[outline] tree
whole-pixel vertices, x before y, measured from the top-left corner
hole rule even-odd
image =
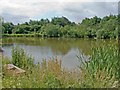
[[[60,32],[59,27],[58,25],[48,24],[46,25],[45,25],[41,27],[41,32],[45,35],[43,36],[54,37],[59,37],[60,36]]]
[[[66,25],[70,25],[75,23],[71,23],[66,17],[54,17],[51,22],[52,24],[57,25],[64,27]]]
[[[3,23],[2,25],[4,28],[4,33],[11,34],[12,34],[12,30],[14,27],[13,23],[5,22],[7,23]]]
[[[101,18],[95,16],[91,18],[87,18],[83,19],[81,23],[78,23],[72,22],[68,19],[67,18],[62,16],[63,17],[55,17],[50,21],[47,19],[35,20],[31,20],[22,24],[14,25],[12,23],[8,22],[4,23],[3,21],[2,28],[4,33],[7,34],[15,33],[18,34],[34,34],[32,33],[39,35],[37,36],[48,37],[69,37],[82,38],[86,37],[91,38],[96,38],[94,37],[101,38],[118,38],[118,28],[117,28],[119,24],[118,24],[120,20],[118,19],[119,15],[111,15]]]

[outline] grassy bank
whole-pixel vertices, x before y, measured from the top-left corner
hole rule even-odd
[[[73,37],[65,36],[61,37],[57,36],[59,37],[50,36],[46,36],[40,33],[37,33],[33,34],[2,34],[2,37],[36,37],[49,38],[83,38],[87,39],[85,38],[91,39],[91,38],[86,36],[87,37]],[[118,37],[115,38],[111,37],[107,38],[101,37],[92,37],[93,40],[94,39],[114,39],[118,40]]]
[[[16,76],[12,76],[6,73],[6,71],[3,67],[3,87],[6,88],[75,88],[73,87],[80,88],[107,88],[118,87],[118,81],[119,77],[118,68],[119,70],[118,61],[118,48],[115,46],[103,46],[105,47],[94,48],[89,62],[85,62],[83,57],[82,55],[78,56],[78,60],[79,59],[81,63],[80,64],[79,70],[72,70],[70,71],[61,67],[61,60],[55,59],[51,59],[47,61],[45,60],[42,62],[35,65],[34,62],[33,58],[29,55],[25,53],[23,49],[15,48],[12,51],[12,58],[11,62],[8,58],[3,57],[3,66],[7,63],[12,63],[17,66],[21,68],[26,70],[26,74],[24,75]]]
[[[35,34],[3,34],[3,37],[35,37]]]

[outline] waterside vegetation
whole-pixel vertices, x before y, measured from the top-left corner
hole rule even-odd
[[[71,22],[68,18],[64,17],[53,17],[51,21],[48,19],[35,20],[31,20],[28,22],[27,22],[20,24],[14,25],[13,23],[9,22],[2,22],[2,24],[3,36],[10,37],[24,37],[22,36],[29,37],[60,37],[67,38],[65,37],[76,38],[98,38],[102,39],[111,38],[118,38],[118,16],[116,15],[110,15],[102,18],[95,16],[92,18],[87,18],[83,19],[80,23]]]
[[[35,64],[34,65],[34,60],[30,55],[26,54],[24,50],[18,47],[13,48],[12,53],[12,60],[7,59],[9,58],[4,57],[2,61],[3,65],[3,78],[2,76],[3,82],[3,88],[75,88],[73,87],[80,88],[113,88],[113,87],[117,88],[118,86],[119,74],[118,69],[119,71],[118,58],[118,47],[113,45],[113,46],[110,45],[102,47],[94,48],[93,47],[91,57],[89,62],[85,62],[85,61],[82,55],[78,56],[78,60],[80,60],[80,65],[79,70],[72,70],[70,71],[61,67],[62,61],[57,59],[58,58],[53,58],[47,61],[44,58],[43,62]],[[4,67],[5,64],[9,64],[7,63],[11,63],[27,71],[26,72],[24,75],[13,76],[6,73],[6,69]]]

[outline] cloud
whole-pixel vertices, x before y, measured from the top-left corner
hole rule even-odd
[[[116,2],[90,2],[86,3],[84,2],[80,4],[75,2],[76,3],[68,3],[68,5],[66,5],[63,9],[63,14],[67,15],[68,17],[73,19],[74,21],[78,22],[82,19],[86,17],[90,17],[97,16],[101,17],[111,14],[117,14],[118,12],[118,7]]]
[[[112,14],[117,14],[117,1],[119,0],[103,0],[99,1],[98,3],[98,0],[1,0],[0,5],[0,15],[4,17],[5,21],[10,21],[16,23],[20,22],[24,22],[30,19],[37,19],[46,18],[44,17],[50,18],[54,16],[65,16],[69,18],[69,19],[73,21],[78,22],[85,17],[91,17],[96,15],[101,17],[107,15],[111,13]],[[103,1],[105,2],[103,3],[102,1]]]
[[[5,13],[3,13],[2,16],[4,16],[5,20],[4,19],[5,22],[9,21],[15,24],[20,23],[22,23],[26,21],[29,21],[29,17],[28,16],[16,15],[9,14]]]

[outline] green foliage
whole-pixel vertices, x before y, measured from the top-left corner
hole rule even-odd
[[[37,34],[3,34],[4,37],[33,37],[37,36]]]
[[[11,60],[9,58],[5,57],[4,56],[4,60],[2,59],[2,63],[3,65],[11,63]],[[3,56],[0,56],[1,59],[2,57]]]
[[[111,86],[114,86],[114,83],[117,82],[118,82],[119,78],[119,67],[118,63],[119,61],[118,57],[119,59],[118,54],[118,47],[116,46],[110,46],[112,45],[108,46],[110,45],[102,47],[97,48],[93,48],[93,50],[91,58],[89,62],[85,62],[85,61],[82,57],[84,56],[80,57],[79,58],[81,62],[82,60],[82,64],[80,68],[81,68],[83,76],[86,76],[82,79],[86,81],[82,81],[82,85],[83,85],[88,88],[94,87],[98,88],[103,87],[107,87],[107,88]]]
[[[14,27],[13,23],[12,23],[6,22],[8,23],[2,23],[2,27],[3,33],[11,34]]]
[[[41,33],[44,35],[42,36],[51,37],[59,37],[60,35],[59,26],[51,24],[47,24],[47,25],[41,27]]]
[[[15,46],[12,50],[12,63],[17,66],[21,68],[29,69],[30,68],[34,66],[34,60],[31,56],[26,54],[24,50],[24,49],[16,47]]]
[[[46,87],[51,88],[60,88],[61,86],[60,81],[56,78],[54,74],[50,73],[51,74],[48,73],[45,77],[45,81],[44,82]]]
[[[57,25],[64,27],[66,25],[72,25],[72,23],[65,17],[60,17],[62,18],[56,17],[54,17],[51,22],[52,24]]]
[[[58,59],[54,59],[54,58],[47,61],[45,59],[42,63],[34,64],[28,63],[25,65],[30,66],[28,67],[32,69],[26,69],[26,73],[25,75],[11,76],[4,73],[3,78],[2,85],[3,83],[3,88],[114,88],[112,87],[117,88],[118,86],[119,74],[118,70],[119,71],[118,47],[117,46],[113,46],[109,45],[111,46],[97,47],[99,48],[93,48],[93,50],[90,61],[89,62],[85,62],[83,56],[79,57],[79,58],[82,62],[80,66],[81,66],[80,72],[79,70],[73,70],[69,71],[64,69],[61,67],[61,63]],[[19,60],[23,61],[24,59],[25,61],[28,60],[23,58],[28,57],[23,50],[16,48],[15,49],[13,55],[15,60]],[[16,65],[18,65],[22,63],[18,61],[14,61]],[[23,64],[19,67],[23,67],[26,68]],[[18,59],[18,55],[19,57],[21,59]],[[17,63],[15,62],[19,62],[19,64]],[[5,70],[4,68],[3,70]],[[3,59],[4,61],[4,58]]]
[[[34,36],[39,37],[63,37],[80,38],[98,38],[102,39],[111,38],[117,38],[118,36],[118,19],[117,15],[110,15],[102,18],[100,18],[96,16],[92,18],[86,18],[82,20],[82,22],[77,24],[74,22],[69,21],[66,17],[55,17],[50,21],[47,19],[42,19],[38,21],[32,20],[29,21],[22,24],[14,25],[11,23],[3,23],[2,27],[2,31],[3,29],[5,35],[8,34],[34,34]]]

